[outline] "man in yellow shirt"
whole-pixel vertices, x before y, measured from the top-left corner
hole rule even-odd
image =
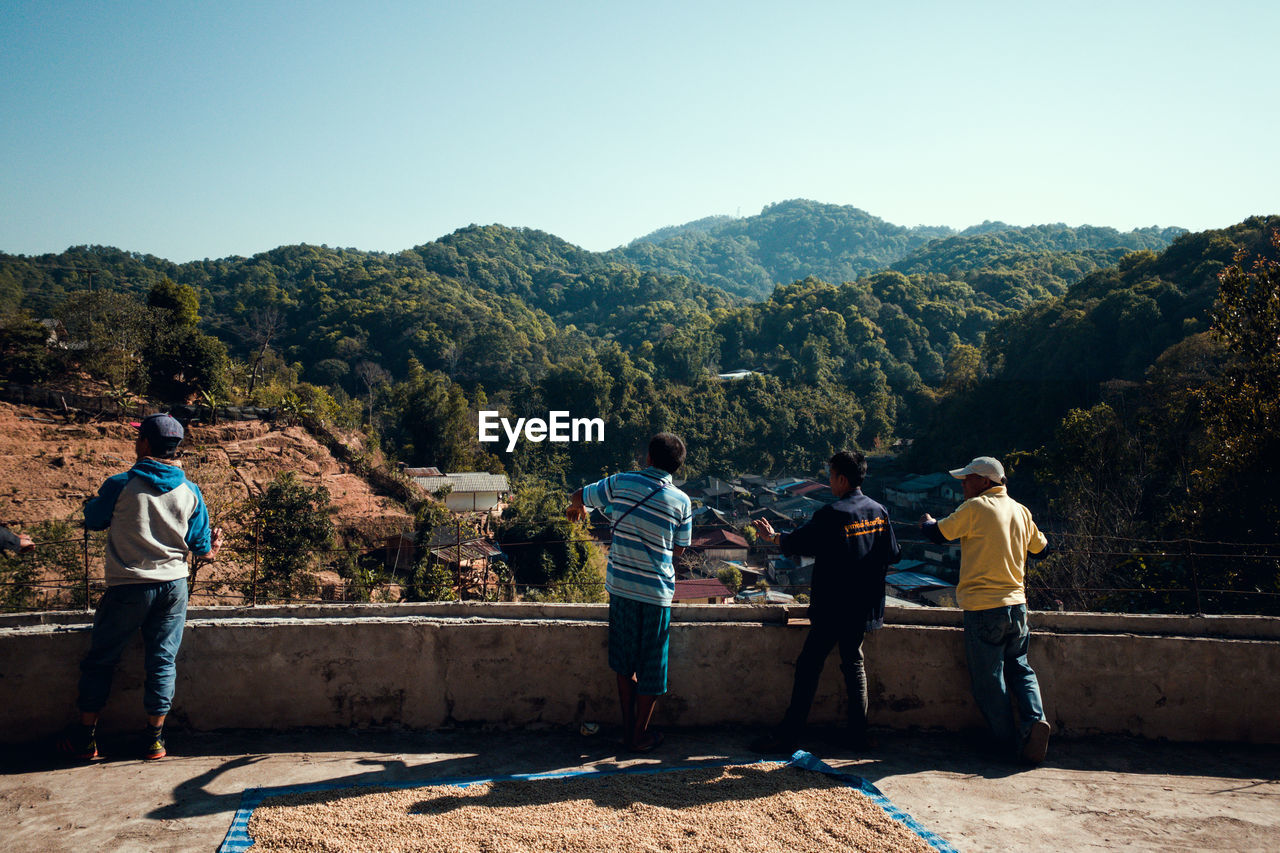
[[[961,566],[956,598],[964,613],[965,647],[974,698],[997,740],[1034,765],[1044,761],[1051,727],[1045,717],[1037,678],[1027,659],[1029,639],[1025,590],[1025,570],[1028,553],[1038,558],[1047,555],[1048,540],[1036,526],[1029,510],[1009,497],[1003,465],[993,457],[978,457],[963,468],[950,471],[951,476],[961,479],[965,500],[949,517],[936,521],[926,513],[921,519],[922,534],[938,544],[959,539],[961,546]],[[1010,693],[1018,707],[1020,725],[1015,723],[1010,703]]]

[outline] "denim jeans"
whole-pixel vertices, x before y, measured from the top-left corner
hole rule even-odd
[[[109,586],[99,603],[95,614],[90,650],[81,663],[78,706],[82,712],[98,713],[106,703],[116,665],[125,648],[137,631],[141,630],[144,644],[145,684],[144,707],[148,715],[159,716],[167,714],[171,706],[176,680],[175,658],[181,643],[185,622],[188,594],[186,578],[166,582]]]
[[[778,732],[783,738],[796,739],[800,736],[811,708],[826,659],[834,648],[839,645],[848,698],[848,725],[850,735],[856,738],[865,736],[867,727],[868,691],[862,646],[864,637],[865,622],[861,620],[848,620],[837,624],[813,622],[797,661],[791,702]]]
[[[1001,745],[1019,749],[1025,740],[1033,723],[1045,717],[1037,678],[1028,661],[1029,632],[1026,605],[1013,605],[984,610],[964,612],[965,648],[974,697],[994,736]],[[1017,705],[1020,719],[1016,726],[1010,704],[1010,693]]]

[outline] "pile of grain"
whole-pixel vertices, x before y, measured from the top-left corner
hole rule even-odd
[[[565,779],[484,783],[469,787],[439,786],[404,789],[358,788],[270,798],[255,810],[248,830],[256,842],[254,850],[369,851],[666,851],[748,850],[754,853],[838,850],[881,851],[929,851],[931,847],[864,795],[825,775],[772,763],[653,773],[571,777]]]

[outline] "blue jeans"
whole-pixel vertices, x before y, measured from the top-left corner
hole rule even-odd
[[[78,706],[82,712],[98,713],[106,703],[116,665],[126,646],[140,628],[144,641],[145,684],[144,707],[148,715],[159,716],[167,714],[171,706],[176,680],[175,658],[181,643],[185,622],[188,594],[186,578],[166,582],[109,586],[98,605],[95,615],[90,650],[81,663]]]
[[[984,610],[964,612],[965,648],[974,697],[993,734],[1001,745],[1019,749],[1026,738],[1033,723],[1045,717],[1037,678],[1028,661],[1029,632],[1026,605],[1013,605]],[[1010,693],[1018,707],[1020,725],[1015,725],[1010,703]]]

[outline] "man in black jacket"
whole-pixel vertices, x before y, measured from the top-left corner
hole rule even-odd
[[[862,453],[843,451],[832,457],[829,463],[830,487],[839,500],[819,510],[808,523],[790,534],[777,534],[766,519],[753,522],[764,540],[779,545],[784,555],[815,557],[809,609],[810,629],[797,662],[791,703],[781,724],[767,737],[752,745],[760,753],[793,752],[796,748],[815,695],[825,659],[838,644],[849,698],[849,744],[856,749],[866,749],[868,693],[862,646],[865,631],[882,627],[884,611],[884,583],[887,567],[902,556],[886,509],[860,491],[868,466]]]

